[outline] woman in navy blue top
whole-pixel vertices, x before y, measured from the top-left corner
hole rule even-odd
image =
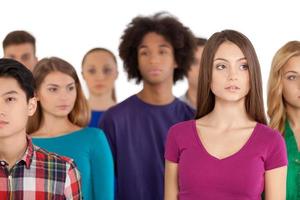
[[[117,63],[116,59],[114,55],[110,50],[103,48],[93,48],[87,52],[83,58],[82,63],[82,74],[88,88],[89,94],[88,102],[91,110],[91,119],[88,126],[93,127],[98,127],[100,118],[105,110],[116,104],[115,83],[115,81],[118,75],[117,67]]]

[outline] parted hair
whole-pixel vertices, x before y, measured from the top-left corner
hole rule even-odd
[[[273,58],[270,71],[268,83],[268,89],[267,100],[268,110],[267,112],[270,119],[269,126],[279,131],[284,135],[284,127],[287,116],[285,102],[283,95],[283,86],[282,82],[283,76],[283,68],[292,57],[296,56],[300,56],[300,41],[289,41],[276,52]]]
[[[95,52],[105,52],[109,54],[113,59],[117,67],[117,60],[114,54],[109,50],[105,48],[99,47],[95,47],[97,48],[90,49],[84,56],[82,60],[81,67],[82,65],[82,70],[84,65],[84,64],[88,55]],[[112,94],[112,98],[115,102],[117,101],[115,88],[113,88]]]
[[[215,105],[215,97],[211,90],[212,76],[212,71],[214,59],[216,53],[220,45],[225,42],[228,41],[233,43],[239,47],[243,53],[247,61],[249,69],[250,84],[250,88],[249,92],[246,97],[245,104],[246,111],[251,118],[256,121],[260,123],[267,124],[263,101],[262,82],[260,66],[255,50],[252,44],[248,38],[240,32],[233,30],[223,30],[223,31],[214,33],[208,40],[204,48],[201,60],[199,75],[198,86],[197,103],[196,120],[206,115],[212,111]]]
[[[39,61],[33,71],[33,75],[34,77],[37,90],[38,91],[46,76],[53,72],[60,72],[66,74],[70,76],[74,79],[76,87],[76,93],[77,93],[75,102],[74,106],[72,110],[68,116],[69,119],[72,123],[81,127],[85,127],[88,123],[90,118],[90,112],[87,101],[85,97],[78,77],[76,72],[74,68],[71,64],[64,60],[56,57],[52,57],[48,58],[45,58]],[[40,127],[43,120],[43,114],[41,105],[38,100],[37,110],[33,116],[29,117],[29,121],[27,127],[27,133],[30,134],[38,130]]]
[[[138,47],[146,34],[153,32],[163,36],[166,41],[170,43],[174,50],[174,57],[178,67],[174,70],[173,81],[174,83],[178,80],[182,79],[187,73],[193,61],[194,57],[194,52],[196,48],[196,41],[194,36],[190,29],[182,24],[179,20],[169,14],[164,12],[160,12],[148,17],[142,16],[138,16],[134,18],[128,25],[123,34],[121,40],[119,47],[119,54],[123,62],[124,68],[128,75],[128,79],[135,79],[136,83],[140,83],[143,78],[139,70],[138,64]]]

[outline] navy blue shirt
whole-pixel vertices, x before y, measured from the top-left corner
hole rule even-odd
[[[88,127],[94,127],[98,128],[100,119],[102,115],[104,112],[105,111],[100,111],[92,110],[91,115],[91,117],[90,121],[88,125]]]
[[[119,104],[111,108],[103,114],[100,124],[100,128],[103,129],[109,141],[115,162],[115,167],[117,179],[117,200],[163,200],[164,182],[164,147],[168,130],[175,123],[191,119],[194,117],[195,111],[183,102],[176,98],[172,103],[160,106],[146,103],[140,100],[135,94]]]

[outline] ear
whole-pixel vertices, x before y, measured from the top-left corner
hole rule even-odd
[[[30,99],[29,98],[28,105],[28,116],[32,116],[35,112],[37,107],[37,99],[38,98],[34,97]]]
[[[86,80],[84,74],[82,70],[81,72],[82,77],[85,81]]]
[[[115,80],[117,79],[119,75],[119,71],[118,70],[116,71]]]
[[[176,62],[176,60],[174,60],[174,69],[178,68],[178,66]]]

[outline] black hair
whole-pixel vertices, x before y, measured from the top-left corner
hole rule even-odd
[[[153,32],[163,36],[165,40],[169,42],[172,46],[174,50],[174,56],[176,63],[178,67],[174,70],[174,74],[173,79],[174,83],[178,80],[183,78],[187,73],[193,61],[194,57],[194,52],[196,49],[196,41],[194,36],[190,29],[186,27],[178,20],[174,17],[164,12],[161,12],[149,17],[138,16],[134,18],[128,26],[121,38],[121,42],[119,46],[119,54],[123,61],[124,68],[128,75],[128,79],[136,79],[136,83],[140,83],[142,77],[138,67],[138,57],[137,59],[138,51],[138,47],[147,33]]]
[[[15,79],[18,83],[21,89],[25,92],[27,100],[27,101],[31,98],[35,96],[35,83],[34,78],[30,70],[24,66],[24,65],[17,61],[12,59],[11,59],[4,58],[0,59],[0,77],[5,78],[11,78]]]

